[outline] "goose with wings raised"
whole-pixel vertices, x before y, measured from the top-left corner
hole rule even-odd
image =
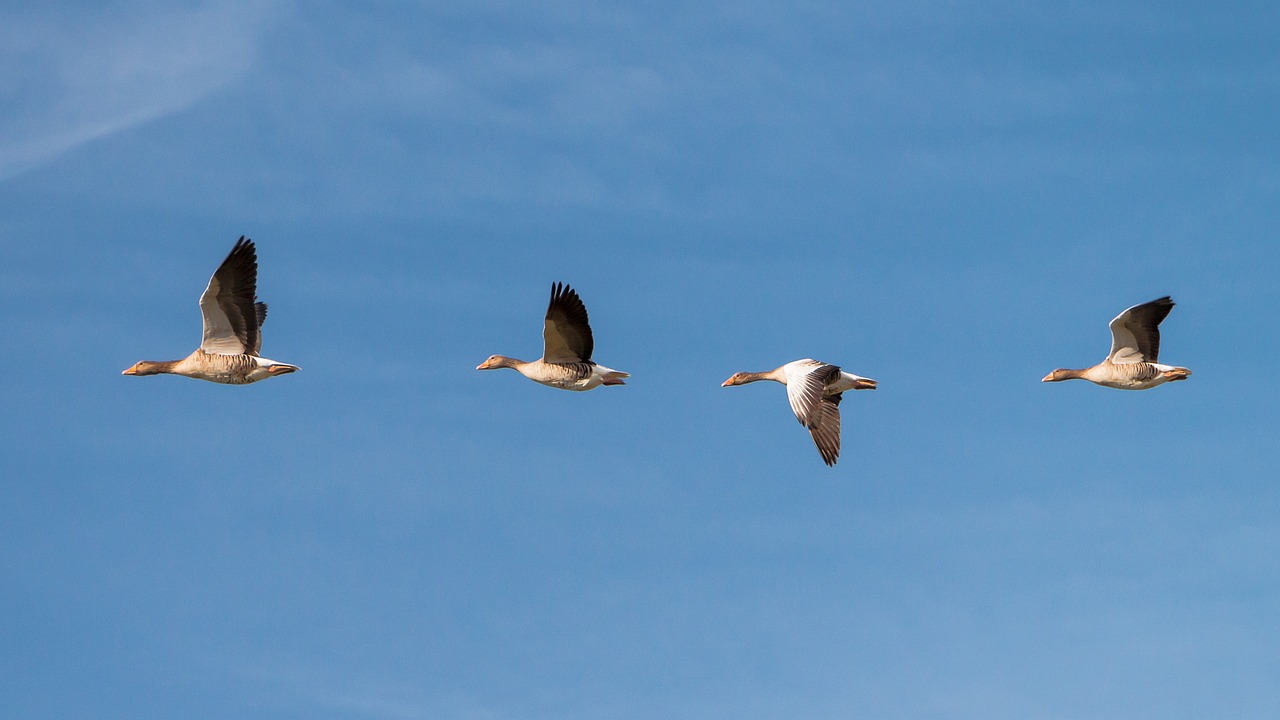
[[[124,375],[174,374],[224,384],[245,384],[299,370],[296,366],[260,357],[261,328],[267,313],[267,305],[256,299],[257,261],[254,242],[242,236],[213,275],[199,301],[203,320],[203,337],[200,347],[185,359],[172,361],[141,361],[123,371]]]
[[[1149,302],[1128,308],[1111,321],[1112,347],[1107,358],[1094,366],[1082,369],[1057,369],[1043,378],[1042,382],[1054,382],[1081,378],[1106,387],[1131,390],[1143,390],[1171,381],[1185,380],[1192,374],[1190,369],[1157,363],[1160,346],[1159,326],[1175,305],[1168,295]]]
[[[578,294],[566,284],[553,283],[543,328],[544,350],[542,358],[529,362],[501,355],[493,355],[477,367],[477,370],[504,368],[514,369],[531,380],[550,387],[574,391],[586,391],[602,385],[622,385],[630,373],[609,369],[591,360],[594,343],[586,309]]]
[[[755,373],[747,372],[736,373],[723,383],[722,387],[737,386],[761,380],[769,380],[781,383],[787,387],[788,400],[798,421],[808,429],[825,463],[830,467],[836,463],[840,451],[841,437],[841,422],[839,408],[843,391],[850,390],[877,389],[877,381],[842,371],[841,367],[809,359],[801,359],[783,365],[771,371]]]

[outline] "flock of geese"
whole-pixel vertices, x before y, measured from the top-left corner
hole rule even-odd
[[[261,327],[267,315],[267,305],[256,300],[257,260],[254,242],[242,236],[211,278],[199,301],[204,324],[201,346],[184,359],[172,361],[140,361],[122,372],[126,375],[174,374],[224,384],[245,384],[297,371],[299,367],[261,357]],[[509,368],[534,381],[560,390],[585,391],[601,386],[622,385],[630,374],[605,367],[592,360],[594,345],[585,305],[569,285],[554,283],[544,321],[542,358],[529,362],[494,354],[476,368],[482,370]],[[1159,364],[1159,326],[1175,305],[1168,296],[1126,309],[1110,322],[1112,345],[1106,360],[1085,369],[1056,369],[1042,379],[1046,383],[1081,378],[1112,389],[1143,390],[1191,376],[1189,368]],[[835,465],[840,451],[840,403],[845,390],[875,390],[877,381],[846,372],[839,366],[803,358],[765,372],[736,372],[721,385],[725,388],[767,379],[785,385],[794,417],[808,429],[825,464]]]

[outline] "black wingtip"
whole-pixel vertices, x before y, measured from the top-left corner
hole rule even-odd
[[[252,264],[255,270],[257,266],[256,248],[252,240],[242,234],[224,260],[224,264],[233,257],[246,257]]]
[[[819,446],[819,452],[823,460],[828,467],[831,467],[835,465],[838,459],[838,450],[830,453]]]
[[[1138,306],[1149,316],[1147,320],[1157,326],[1170,314],[1172,309],[1175,305],[1170,296],[1164,296]]]
[[[568,283],[560,282],[553,282],[549,302],[549,308],[558,302],[576,298],[580,303],[581,300],[577,293]]]

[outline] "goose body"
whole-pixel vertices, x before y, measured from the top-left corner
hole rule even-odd
[[[123,375],[175,374],[222,384],[246,384],[296,371],[299,367],[260,357],[261,329],[267,313],[267,305],[256,300],[257,259],[255,247],[252,241],[242,236],[213,275],[200,299],[203,322],[203,334],[201,346],[184,359],[171,361],[140,361],[124,371]]]
[[[554,388],[575,391],[587,391],[603,385],[623,385],[629,374],[602,366],[591,360],[594,343],[586,309],[576,292],[567,285],[554,282],[544,322],[544,350],[542,358],[529,362],[501,355],[493,355],[478,366],[477,370],[511,368],[533,381]]]
[[[829,466],[835,465],[839,455],[841,440],[840,432],[841,420],[838,407],[842,399],[842,393],[848,390],[877,389],[877,381],[845,372],[840,367],[810,359],[801,359],[783,365],[773,370],[759,373],[743,372],[736,373],[723,383],[722,387],[736,386],[763,380],[778,382],[787,387],[788,400],[797,420],[808,429],[825,463]]]
[[[1172,381],[1184,380],[1192,374],[1188,368],[1158,363],[1160,344],[1159,325],[1168,315],[1176,303],[1166,296],[1149,302],[1128,308],[1109,323],[1113,342],[1108,357],[1096,365],[1082,369],[1057,369],[1043,378],[1042,382],[1054,382],[1073,379],[1083,379],[1105,387],[1130,390],[1144,390]]]

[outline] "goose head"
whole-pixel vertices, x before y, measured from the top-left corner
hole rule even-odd
[[[139,361],[132,366],[122,371],[122,375],[144,376],[171,372],[174,362],[170,362],[147,361]]]
[[[1063,368],[1054,370],[1043,378],[1041,382],[1055,382],[1080,378],[1083,371]]]
[[[745,384],[762,379],[760,373],[739,372],[734,374],[722,383],[722,387],[727,387]]]
[[[515,367],[515,359],[500,355],[493,355],[477,366],[476,370],[484,370],[502,368]]]

